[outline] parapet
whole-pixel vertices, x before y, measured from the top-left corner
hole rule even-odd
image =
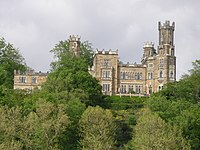
[[[74,35],[70,35],[69,37],[69,41],[79,41],[80,43],[80,38],[77,34],[76,36]]]
[[[154,43],[152,42],[145,42],[143,48],[148,48],[146,47],[150,48],[148,47],[153,48],[154,48]]]
[[[105,55],[112,54],[110,55],[115,54],[115,55],[118,54],[118,49],[115,51],[110,50],[112,49],[105,51],[107,50],[102,49],[104,50],[100,50],[96,49],[95,54],[107,54]]]
[[[171,22],[173,23],[170,25],[170,21],[166,20],[165,23],[161,24],[161,22],[158,22],[158,27],[159,31],[161,29],[172,29],[174,32],[175,26],[175,22]]]
[[[33,70],[22,71],[18,70],[14,70],[14,75],[25,75],[38,76],[47,76],[49,72],[43,73],[45,72],[38,71],[40,72],[36,72]]]

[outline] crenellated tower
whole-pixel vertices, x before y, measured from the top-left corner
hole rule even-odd
[[[158,70],[157,75],[157,79],[159,83],[158,90],[162,89],[163,85],[168,82],[175,81],[176,79],[176,61],[175,52],[174,37],[175,23],[170,24],[170,21],[165,21],[165,23],[161,24],[161,22],[158,23],[159,37],[158,53],[157,58]]]
[[[70,35],[69,40],[69,50],[74,53],[75,56],[79,56],[80,54],[80,46],[81,42],[80,41],[80,37],[77,35],[78,36]]]
[[[159,40],[158,53],[160,55],[167,55],[165,54],[169,55],[174,56],[174,35],[175,25],[174,21],[170,26],[170,21],[165,21],[165,23],[161,24],[161,22],[158,23],[159,36]]]

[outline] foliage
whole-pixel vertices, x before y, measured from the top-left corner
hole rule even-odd
[[[93,52],[91,43],[87,42],[89,41],[85,41],[80,44],[80,55],[81,59],[84,59],[85,63],[86,61],[87,67],[89,66],[92,66],[93,58]],[[63,56],[63,54],[65,54],[69,55],[71,53],[70,50],[69,45],[69,41],[65,40],[66,41],[61,41],[57,44],[56,44],[55,48],[50,51],[53,53],[54,53],[54,57],[59,60],[61,60]],[[56,63],[52,63],[52,68],[56,69]]]
[[[115,134],[116,126],[114,122],[114,118],[112,114],[109,110],[105,110],[99,107],[100,106],[95,107],[91,107],[89,106],[85,111],[82,116],[79,123],[80,125],[80,132],[82,139],[80,142],[83,150],[89,150],[94,149],[96,150],[113,149],[115,142],[114,138]]]
[[[199,60],[196,60],[193,64],[194,68],[190,70],[190,74],[184,76],[180,81],[173,83],[168,84],[164,89],[150,98],[146,103],[149,108],[159,114],[160,117],[166,121],[173,125],[175,125],[182,129],[183,135],[190,143],[192,149],[196,150],[200,149],[200,131],[199,133],[200,123],[199,117],[200,111],[199,105],[200,103],[200,70],[199,71],[200,65]]]
[[[184,99],[193,103],[199,103],[200,101],[200,60],[195,60],[197,61],[193,62],[193,69],[190,70],[190,74],[189,75],[185,75],[184,78],[177,82],[167,84],[165,88],[160,92],[156,94],[158,95],[164,96],[168,99],[173,100],[180,99]]]
[[[101,87],[96,79],[89,74],[88,69],[88,54],[90,53],[90,49],[87,48],[91,46],[86,45],[88,44],[82,45],[82,48],[84,52],[81,53],[81,57],[75,56],[73,54],[69,49],[69,42],[67,41],[61,41],[60,43],[56,45],[54,49],[52,51],[57,59],[57,61],[52,63],[52,71],[48,76],[46,83],[44,84],[43,89],[50,93],[60,93],[64,91],[70,93],[78,90],[83,92],[86,95],[81,101],[88,105],[93,105],[93,106],[101,103],[102,97]]]
[[[68,129],[68,130],[65,131],[64,135],[60,138],[61,144],[61,149],[70,150],[74,150],[78,149],[79,146],[80,148],[79,142],[80,138],[79,131],[79,124],[78,124],[80,117],[81,119],[82,114],[85,110],[86,108],[85,104],[81,103],[78,99],[72,99],[74,100],[70,100],[67,104],[66,111],[68,115],[71,122],[71,124]]]
[[[22,149],[20,148],[29,149],[59,149],[59,143],[58,139],[70,124],[68,117],[64,112],[64,107],[61,105],[56,106],[49,102],[43,101],[45,100],[41,100],[36,103],[37,108],[35,112],[30,112],[27,116],[23,116],[22,109],[19,107],[15,107],[9,108],[5,106],[0,108],[0,115],[1,119],[0,126],[0,139],[1,137],[0,147],[4,148],[13,149]]]
[[[13,45],[9,43],[6,43],[5,39],[1,38],[0,41],[0,65],[0,86],[3,86],[7,88],[12,89],[13,87],[14,70],[20,70],[24,71],[26,69],[26,65],[25,64],[24,59],[19,52],[19,50],[13,47]]]
[[[158,115],[153,113],[148,109],[145,108],[140,111],[139,118],[135,127],[135,133],[132,142],[132,147],[129,149],[142,149],[140,150],[147,149],[151,149],[149,150],[158,149],[169,149],[174,150],[183,149],[185,150],[190,149],[190,146],[182,136],[181,130],[177,127],[166,124]]]

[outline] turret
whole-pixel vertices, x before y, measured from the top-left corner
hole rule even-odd
[[[144,52],[143,56],[144,58],[154,56],[152,55],[156,54],[156,51],[155,51],[153,42],[146,42],[145,44],[144,42],[143,50],[144,48]]]
[[[79,38],[77,34],[77,36],[72,35],[72,37],[70,34],[69,41],[69,50],[74,53],[75,56],[79,56],[80,54],[80,42],[81,44],[80,40],[80,36]]]

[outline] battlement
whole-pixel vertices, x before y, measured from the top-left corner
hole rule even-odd
[[[145,42],[143,48],[148,48],[146,47],[150,48],[154,48],[154,43],[152,42]]]
[[[22,75],[35,76],[47,76],[49,72],[43,73],[45,72],[38,71],[40,72],[36,72],[33,70],[22,71],[18,70],[14,70],[14,75]]]
[[[158,22],[158,27],[159,31],[161,29],[172,29],[174,32],[175,26],[175,22],[171,22],[173,23],[170,25],[170,21],[166,20],[162,25],[161,22]]]
[[[80,38],[77,34],[76,36],[74,35],[70,35],[69,37],[69,41],[76,41],[80,42]]]
[[[103,54],[108,55],[108,54],[112,55],[113,54],[118,54],[118,49],[115,51],[110,50],[112,49],[105,51],[107,50],[102,49],[104,50],[100,50],[96,49],[95,54]]]
[[[128,63],[130,62],[124,63],[122,62],[118,65],[121,67],[127,67],[138,68],[142,68],[146,66],[142,64],[137,64],[136,62],[134,63]]]

